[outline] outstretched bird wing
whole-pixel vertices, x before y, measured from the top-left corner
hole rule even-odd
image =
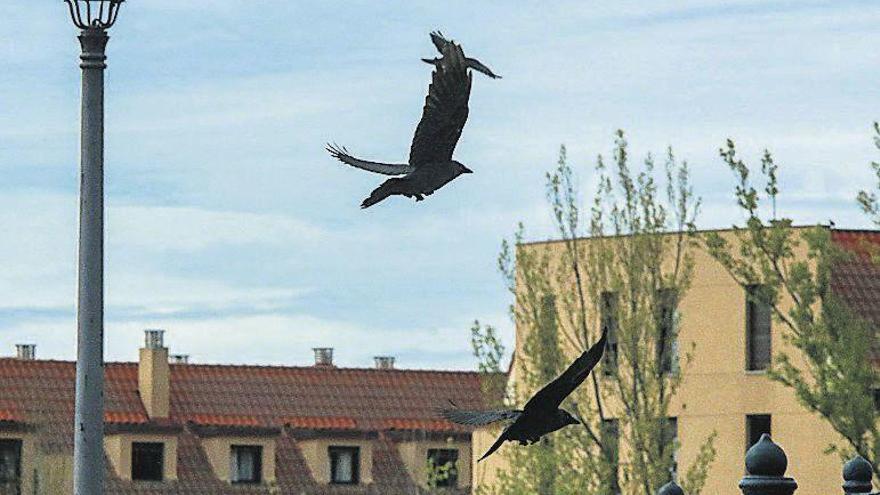
[[[594,345],[584,352],[559,376],[536,393],[524,406],[524,411],[537,410],[556,410],[564,399],[570,394],[586,379],[590,372],[600,360],[606,347],[607,331],[603,331],[601,338]]]
[[[415,167],[405,164],[391,164],[362,160],[351,156],[346,148],[333,144],[328,144],[325,149],[335,158],[347,164],[364,170],[387,175],[400,175],[407,174],[413,171]]]
[[[429,34],[433,43],[439,52],[443,54],[445,49],[451,42],[444,37],[441,31],[434,31]]]
[[[446,163],[450,161],[455,147],[460,137],[468,116],[468,104],[472,79],[467,67],[465,58],[460,46],[450,42],[443,53],[443,62],[436,65],[433,73],[421,119],[416,129],[411,147],[409,161],[410,165],[417,167],[431,163]]]
[[[507,420],[516,420],[522,413],[522,411],[510,410],[478,411],[472,411],[457,409],[445,409],[440,412],[441,416],[448,420],[459,424],[479,426]]]

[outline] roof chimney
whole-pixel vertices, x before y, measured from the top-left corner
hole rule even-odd
[[[333,366],[333,348],[322,347],[320,348],[313,348],[315,356],[315,366]]]
[[[146,329],[145,332],[145,349],[159,349],[164,348],[163,338],[164,334],[164,330],[160,329]]]
[[[190,355],[186,354],[174,354],[170,356],[170,362],[173,364],[188,364]]]
[[[390,370],[394,369],[395,360],[395,356],[374,356],[375,365],[376,369],[385,370]]]
[[[163,340],[164,329],[146,329],[145,334],[145,346],[139,351],[138,380],[138,388],[142,402],[150,418],[165,418],[169,416],[169,405],[170,373],[168,357],[168,349],[164,347]]]
[[[24,360],[35,360],[36,344],[16,344],[16,355],[17,359]]]

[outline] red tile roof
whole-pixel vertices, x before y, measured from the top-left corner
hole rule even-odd
[[[145,413],[139,411],[135,412],[119,411],[105,411],[104,416],[104,422],[114,424],[144,424],[150,421]]]
[[[876,325],[880,325],[880,265],[872,260],[872,255],[880,253],[880,231],[831,230],[832,241],[837,245],[847,251],[854,254],[851,258],[837,262],[833,267],[830,284],[832,292],[840,297],[859,316]]]
[[[283,419],[284,423],[296,428],[313,429],[320,429],[353,430],[357,429],[357,423],[355,419],[350,417],[328,416],[322,417],[292,417]]]
[[[108,363],[105,367],[105,422],[123,428],[146,428],[157,425],[184,426],[178,433],[178,480],[150,488],[149,494],[196,494],[225,493],[230,486],[216,479],[199,441],[200,428],[188,427],[276,428],[288,425],[294,428],[276,434],[278,462],[278,485],[283,493],[336,494],[378,493],[389,494],[411,494],[417,487],[409,477],[393,443],[381,432],[392,429],[419,429],[446,434],[468,435],[470,430],[437,419],[436,411],[451,400],[465,408],[482,408],[481,377],[473,372],[359,369],[327,367],[283,367],[177,364],[170,367],[170,419],[158,421],[149,419],[139,397],[137,363]],[[41,425],[38,448],[47,453],[71,453],[75,366],[70,362],[0,358],[0,429],[8,419]],[[296,435],[305,430],[351,430],[378,432],[373,451],[373,487],[320,486],[314,481],[297,447]],[[108,466],[107,494],[147,493],[133,484],[119,479]],[[241,493],[268,493],[266,487],[247,487]]]
[[[263,426],[259,418],[255,416],[243,415],[228,415],[206,414],[194,414],[186,417],[186,421],[200,425],[211,426],[236,426],[240,427],[259,426]]]
[[[384,421],[383,425],[386,429],[405,430],[415,430],[438,431],[442,432],[447,431],[459,430],[461,426],[443,419],[407,418],[392,418]]]
[[[0,422],[19,422],[22,420],[21,416],[17,414],[11,410],[5,409],[0,411]]]

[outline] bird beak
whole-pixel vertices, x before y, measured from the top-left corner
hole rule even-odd
[[[473,173],[473,171],[466,167],[461,167],[463,168],[463,172],[461,173]]]

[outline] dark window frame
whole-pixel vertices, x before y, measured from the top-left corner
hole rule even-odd
[[[328,455],[330,463],[330,484],[357,485],[360,481],[360,447],[356,446],[328,446]],[[336,478],[338,457],[342,453],[352,453],[352,473],[351,480],[339,480]]]
[[[675,312],[677,308],[678,300],[678,294],[676,289],[672,288],[664,288],[658,290],[656,296],[656,302],[657,308],[656,313],[657,337],[655,349],[658,369],[660,373],[670,373],[674,371],[675,367],[675,341],[677,337],[675,334]]]
[[[606,348],[602,360],[602,371],[604,375],[612,375],[617,371],[619,354],[618,351],[618,339],[617,330],[618,326],[619,296],[617,292],[611,291],[603,291],[600,295],[600,331],[607,332]]]
[[[620,460],[619,456],[620,450],[620,442],[619,419],[603,419],[601,427],[601,434],[600,438],[603,448],[610,448],[613,467],[608,485],[609,492],[615,494],[621,493],[619,481],[619,472]]]
[[[131,479],[134,481],[164,481],[165,453],[165,442],[132,442],[131,447]],[[149,464],[156,459],[151,460],[148,456],[157,454],[154,449],[158,448],[158,469],[156,472],[156,466]]]
[[[436,487],[458,487],[458,477],[459,473],[457,465],[459,458],[459,449],[443,448],[429,448],[427,451],[427,457],[429,462],[434,466],[441,466],[452,463],[452,467],[448,470],[449,476],[442,480],[438,480]],[[435,462],[435,458],[440,457],[442,458],[445,454],[452,459],[442,463]]]
[[[673,445],[672,460],[672,464],[670,467],[670,479],[677,479],[678,471],[678,457],[679,451],[678,446],[674,445],[678,442],[679,434],[679,430],[678,417],[668,417],[663,423],[662,429],[663,441],[663,445]]]
[[[745,428],[746,432],[745,439],[745,449],[746,451],[758,441],[763,433],[766,433],[772,436],[772,414],[747,414],[745,420],[746,423]]]
[[[767,302],[759,300],[761,285],[752,284],[746,287],[746,320],[745,324],[746,334],[746,371],[765,371],[769,366],[772,359],[772,309]]]
[[[254,461],[254,465],[253,469],[254,473],[254,478],[245,480],[241,479],[231,479],[238,473],[230,473],[230,481],[234,484],[261,484],[263,479],[262,472],[263,464],[262,460],[263,454],[263,447],[260,445],[254,445],[234,444],[230,446],[230,456],[234,456],[239,452],[248,451],[255,452]],[[238,462],[236,459],[236,465]]]
[[[2,469],[0,471],[0,483],[20,483],[22,475],[21,471],[22,467],[22,457],[23,441],[20,439],[5,438],[0,440],[0,450],[10,449],[14,452],[15,466],[13,476],[15,477],[7,479],[3,475]]]

